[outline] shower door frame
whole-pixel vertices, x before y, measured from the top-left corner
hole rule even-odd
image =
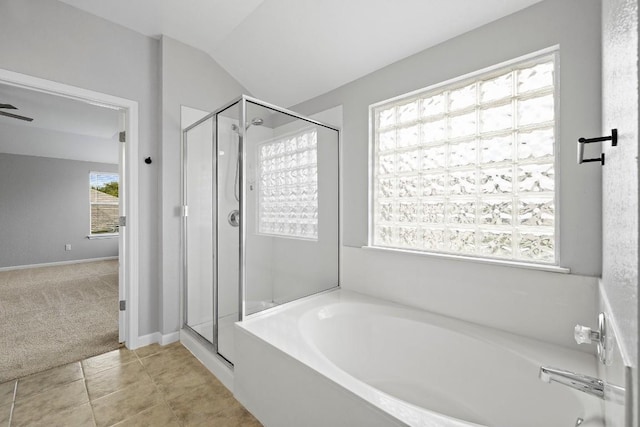
[[[196,339],[208,347],[213,349],[215,355],[226,364],[229,365],[229,361],[220,355],[218,351],[217,306],[217,220],[218,216],[217,201],[217,172],[218,168],[217,155],[217,121],[216,114],[220,111],[216,111],[203,117],[187,127],[182,131],[181,150],[181,216],[182,220],[181,229],[182,234],[181,245],[182,271],[181,277],[182,313],[182,328],[189,330]],[[187,200],[188,192],[186,175],[187,171],[188,132],[209,120],[213,120],[212,127],[212,137],[211,141],[212,147],[212,192],[211,196],[213,201],[212,219],[214,223],[212,229],[212,246],[213,250],[212,267],[213,288],[212,293],[212,303],[213,329],[212,342],[210,342],[188,324],[188,264],[187,260],[188,254],[188,236],[187,232],[188,214],[188,207]]]
[[[233,370],[233,363],[219,353],[218,338],[218,290],[219,286],[218,277],[218,219],[219,215],[217,195],[218,187],[218,114],[237,104],[239,108],[239,124],[244,124],[247,120],[247,103],[251,103],[304,121],[336,131],[338,136],[337,159],[338,184],[336,197],[338,201],[337,224],[337,284],[333,287],[317,293],[322,293],[340,287],[341,233],[342,207],[340,190],[341,182],[341,141],[342,137],[340,128],[302,115],[293,111],[265,102],[253,97],[243,94],[192,124],[183,130],[181,143],[182,233],[181,245],[182,261],[181,287],[182,291],[182,326],[191,332],[202,343],[207,347],[212,348],[216,357],[226,365],[229,369]],[[187,302],[188,285],[187,280],[187,212],[187,191],[186,172],[187,132],[191,130],[210,119],[213,119],[212,146],[212,174],[213,180],[212,191],[213,209],[212,216],[214,224],[212,228],[213,248],[212,266],[213,270],[213,344],[188,325],[187,320],[188,311]],[[245,215],[247,178],[244,173],[245,140],[246,126],[239,125],[238,141],[239,208],[240,216],[239,226],[238,311],[238,321],[242,321],[247,317],[245,309],[246,265],[246,226]]]

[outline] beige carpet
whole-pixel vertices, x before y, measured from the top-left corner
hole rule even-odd
[[[80,360],[118,348],[118,260],[110,260],[0,272],[0,383],[54,367]]]

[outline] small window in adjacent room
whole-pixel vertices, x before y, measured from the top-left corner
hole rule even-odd
[[[372,156],[370,242],[372,246],[549,264],[556,264],[557,220],[555,150],[557,87],[555,82],[556,52],[524,60],[416,92],[371,106]]]
[[[119,229],[119,177],[117,173],[98,172],[90,172],[90,236],[101,235],[118,233]]]
[[[318,186],[317,163],[317,129],[311,128],[264,142],[258,148],[259,183],[258,202],[258,233],[278,236],[304,238],[318,240]]]

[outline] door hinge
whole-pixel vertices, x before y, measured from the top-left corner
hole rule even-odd
[[[182,205],[182,215],[183,217],[187,217],[188,215],[188,205],[184,205],[183,207]]]
[[[126,226],[126,216],[121,216],[119,217],[119,221],[118,223],[120,227]]]
[[[126,131],[123,131],[119,132],[119,142],[123,143],[126,142]]]
[[[126,309],[126,300],[120,300],[119,303],[119,310],[121,311],[125,311]]]

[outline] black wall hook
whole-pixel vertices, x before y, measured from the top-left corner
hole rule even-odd
[[[151,164],[152,162],[152,161],[151,157],[148,157],[144,159],[144,162],[147,164]]]

